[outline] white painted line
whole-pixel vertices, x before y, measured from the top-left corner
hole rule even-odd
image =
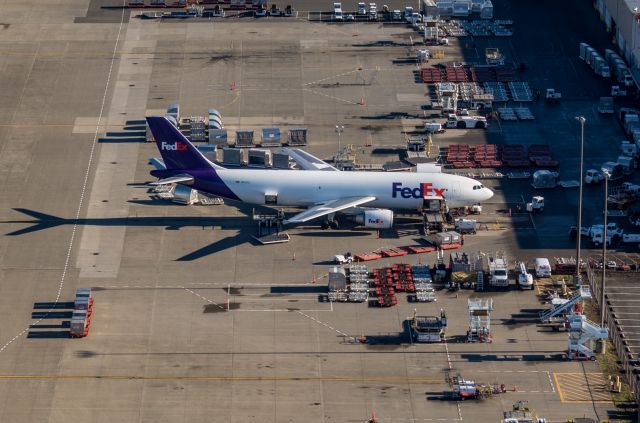
[[[445,336],[444,340],[444,344],[447,358],[448,365],[448,369],[451,370],[452,368],[450,355],[447,341]],[[458,404],[458,408],[459,410],[459,406]]]
[[[94,154],[106,102],[109,87],[121,34],[124,21],[126,0],[122,0],[122,9],[120,22],[110,64],[96,127],[91,147],[81,191],[68,248],[62,273],[58,287],[57,294],[53,306],[41,317],[30,325],[36,325],[46,318],[56,307],[59,302],[66,277],[67,272],[80,217],[83,206],[88,180],[92,166]],[[19,337],[26,333],[30,329],[27,327],[0,348],[0,353]]]
[[[225,307],[224,307],[217,303],[209,299],[202,296],[187,288],[182,288],[186,291],[218,307],[222,310],[226,310]]]
[[[326,323],[322,322],[315,318],[306,314],[299,310],[296,310],[297,313],[305,317],[322,325],[336,332],[341,335],[346,337],[353,338],[354,342],[357,338],[349,335],[348,335],[342,331],[339,330],[332,327]]]
[[[551,376],[551,372],[547,371],[546,373],[547,373],[548,378],[552,391],[552,393],[555,393],[555,385],[553,381]]]

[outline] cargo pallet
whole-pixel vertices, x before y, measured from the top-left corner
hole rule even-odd
[[[374,269],[373,274],[373,282],[377,299],[377,305],[381,307],[389,307],[397,304],[397,298],[395,294],[394,282],[392,277],[391,268],[384,268],[382,269]]]

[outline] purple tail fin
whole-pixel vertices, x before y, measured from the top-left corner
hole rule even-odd
[[[159,117],[147,117],[147,122],[153,134],[165,165],[168,170],[175,169],[211,169],[217,167],[208,160],[197,149],[171,122],[164,117]]]

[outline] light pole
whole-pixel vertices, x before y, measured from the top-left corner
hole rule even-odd
[[[335,130],[338,136],[338,155],[340,154],[341,150],[341,135],[343,131],[344,133],[344,126],[342,125],[336,125],[335,128]]]
[[[584,116],[579,116],[575,118],[580,122],[581,129],[580,138],[580,170],[579,196],[578,219],[577,241],[576,250],[576,281],[578,285],[582,285],[581,274],[580,270],[581,250],[582,217],[583,180],[584,178],[583,172],[584,152],[584,125],[586,120]]]
[[[608,203],[608,181],[611,175],[607,169],[601,169],[604,175],[605,181],[604,212],[604,224],[603,228],[602,249],[602,261],[603,265],[602,269],[601,288],[601,296],[600,300],[601,314],[601,320],[600,325],[604,328],[605,320],[605,283],[606,263],[607,231]]]

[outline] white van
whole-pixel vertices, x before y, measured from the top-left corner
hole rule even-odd
[[[535,258],[535,273],[537,278],[546,278],[551,277],[551,269],[549,261],[547,258]]]

